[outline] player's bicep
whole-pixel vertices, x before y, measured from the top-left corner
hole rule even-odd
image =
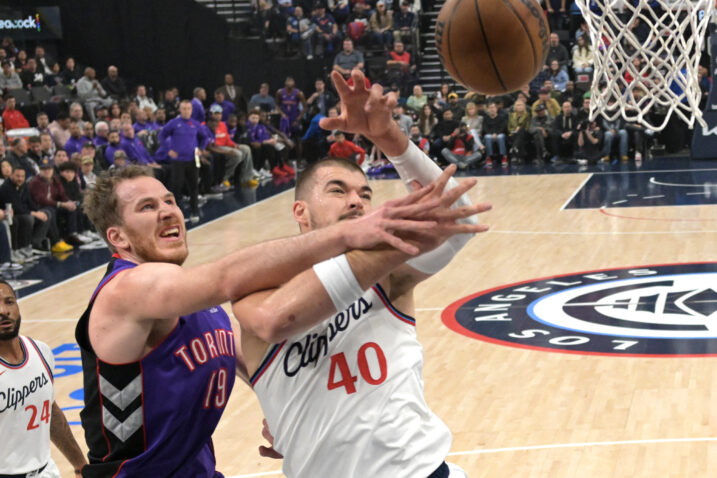
[[[264,334],[268,325],[264,305],[266,301],[276,289],[271,289],[257,292],[244,297],[240,300],[236,301],[232,303],[232,310],[236,319],[241,326],[242,334],[246,333],[251,334],[257,337],[262,337]]]

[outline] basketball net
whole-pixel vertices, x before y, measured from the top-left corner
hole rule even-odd
[[[594,68],[591,92],[590,118],[594,119],[599,113],[612,122],[621,116],[627,121],[637,122],[650,129],[660,131],[666,126],[672,114],[676,114],[692,128],[696,119],[703,127],[705,125],[699,105],[701,96],[698,77],[698,66],[706,29],[713,11],[715,0],[576,0],[589,28],[594,60]],[[641,42],[636,33],[641,27],[646,36]],[[637,21],[644,25],[634,30]]]

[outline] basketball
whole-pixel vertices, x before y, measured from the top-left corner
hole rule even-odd
[[[436,25],[436,45],[442,64],[455,80],[472,90],[488,95],[505,94],[516,90],[534,78],[542,70],[548,51],[550,34],[547,20],[541,7],[536,0],[448,0],[440,10]]]

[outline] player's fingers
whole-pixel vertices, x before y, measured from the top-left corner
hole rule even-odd
[[[457,169],[456,165],[450,164],[442,173],[433,183],[435,186],[435,193],[441,195],[442,195],[445,187],[448,181],[453,175]]]
[[[387,201],[385,205],[389,207],[393,207],[416,203],[432,192],[435,187],[434,183],[427,186],[419,189],[401,198],[396,199]]]
[[[437,227],[442,235],[449,235],[467,233],[479,233],[484,232],[489,230],[489,225],[485,224],[466,224],[447,223],[443,224],[439,224]]]
[[[345,130],[346,122],[345,118],[340,116],[338,117],[330,118],[328,117],[322,118],[319,123],[319,125],[322,129],[330,131],[337,130],[341,130],[341,131]]]
[[[429,230],[435,228],[438,222],[429,220],[423,221],[418,221],[403,219],[388,219],[381,222],[382,229],[393,231],[414,231]]]
[[[379,234],[382,240],[394,248],[407,254],[414,256],[419,253],[419,249],[415,246],[406,242],[395,236],[385,231],[381,230],[380,229]]]
[[[365,81],[365,77],[362,71],[356,68],[351,71],[351,77],[353,80],[354,85],[353,86],[353,92],[363,93],[367,92]]]
[[[387,208],[385,215],[388,219],[409,218],[416,218],[425,216],[426,214],[430,214],[430,211],[439,207],[440,203],[438,200],[432,200],[430,201],[425,201],[403,206]]]
[[[398,101],[398,96],[396,92],[389,92],[389,93],[385,95],[386,103],[387,107],[391,109],[397,105]]]
[[[336,71],[331,72],[331,77],[337,92],[343,101],[345,96],[349,95],[351,92],[351,88],[341,74]]]
[[[433,211],[427,214],[427,219],[434,219],[442,221],[453,221],[465,218],[485,212],[491,209],[491,205],[486,203],[476,204],[477,205],[464,206],[453,209],[441,209]]]
[[[441,205],[445,207],[449,207],[465,193],[472,188],[477,184],[477,179],[468,179],[460,182],[456,187],[443,193],[441,197]]]

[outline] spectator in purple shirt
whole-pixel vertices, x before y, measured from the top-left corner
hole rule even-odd
[[[103,121],[98,121],[95,125],[95,137],[92,142],[98,147],[108,144],[109,125]]]
[[[119,146],[127,155],[130,161],[136,164],[146,165],[156,169],[161,169],[161,166],[156,163],[144,146],[141,140],[135,136],[135,132],[134,128],[131,124],[127,123],[123,125]]]
[[[258,111],[253,111],[249,114],[247,126],[248,135],[252,152],[252,156],[254,163],[254,169],[258,170],[263,169],[265,162],[268,161],[271,174],[276,178],[286,177],[287,173],[280,166],[280,160],[279,153],[276,149],[277,140],[272,135],[266,126],[260,122],[260,117]]]
[[[165,146],[169,157],[170,167],[170,189],[176,198],[180,198],[186,182],[189,191],[191,212],[190,213],[190,222],[195,223],[199,221],[198,198],[198,169],[195,163],[195,149],[204,150],[209,139],[200,123],[192,119],[193,107],[192,102],[185,100],[180,103],[180,115],[168,122],[159,134],[160,150]]]
[[[106,161],[111,165],[114,164],[114,153],[119,150],[121,150],[120,143],[120,134],[118,130],[110,130],[108,137],[108,143],[104,153]]]
[[[222,116],[221,121],[226,122],[229,115],[234,113],[236,109],[235,105],[230,101],[226,100],[223,90],[216,90],[214,93],[214,97],[215,101],[209,106],[219,105],[222,109]]]
[[[206,99],[206,91],[202,87],[198,87],[193,90],[193,98],[191,102],[192,109],[190,118],[201,124],[205,121],[205,111],[203,103]]]
[[[134,130],[136,135],[148,134],[155,130],[159,130],[161,128],[153,122],[148,120],[148,116],[146,111],[142,109],[137,109],[135,117],[136,121],[133,125]]]
[[[69,156],[76,152],[79,153],[84,143],[90,140],[82,135],[81,122],[77,121],[71,121],[69,129],[70,137],[65,144],[64,148]]]

